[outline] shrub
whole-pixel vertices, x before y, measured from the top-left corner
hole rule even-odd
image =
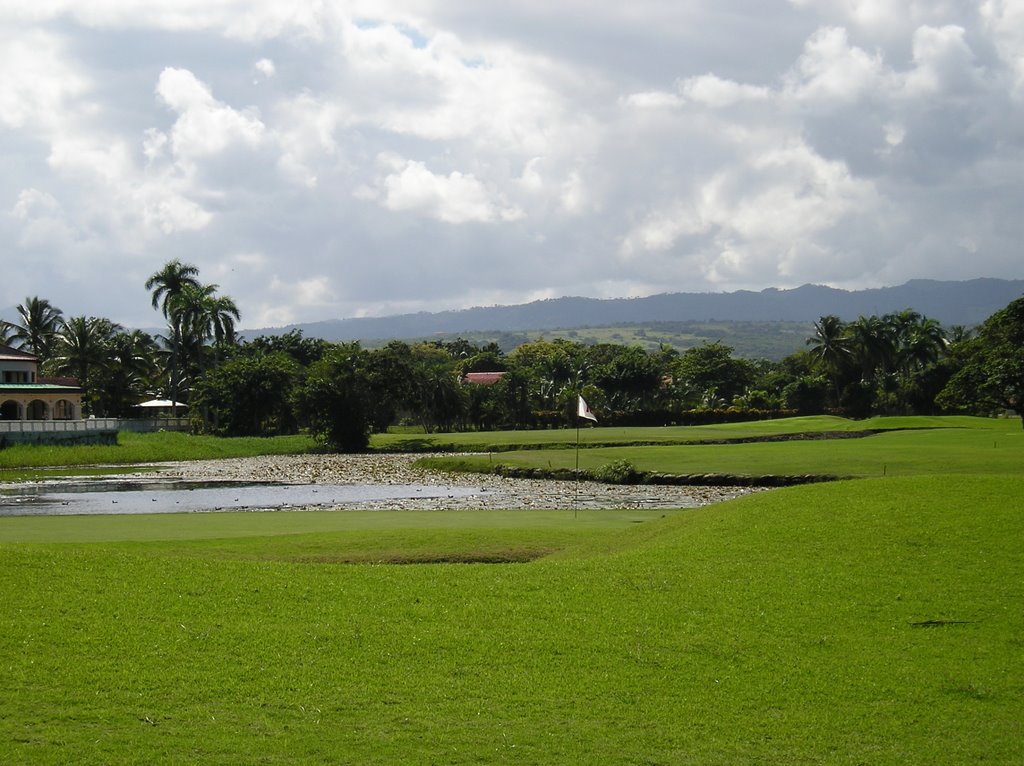
[[[635,483],[641,478],[642,474],[628,460],[620,459],[604,464],[592,473],[593,478],[598,481],[611,484],[626,484]]]

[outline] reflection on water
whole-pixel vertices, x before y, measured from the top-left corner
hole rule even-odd
[[[73,479],[67,481],[0,486],[0,516],[96,514],[128,514],[255,510],[312,507],[357,506],[361,504],[397,499],[463,497],[474,494],[473,490],[463,487],[409,484],[405,485],[327,485],[193,481],[159,479],[145,480],[89,480]]]

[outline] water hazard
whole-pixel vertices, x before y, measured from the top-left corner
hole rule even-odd
[[[139,514],[232,511],[311,508],[357,507],[399,500],[466,497],[479,491],[463,487],[415,484],[380,485],[364,484],[336,485],[169,480],[165,479],[139,480],[72,480],[0,487],[0,516]]]

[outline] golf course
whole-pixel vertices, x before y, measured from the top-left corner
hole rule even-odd
[[[444,450],[421,463],[442,471],[581,470],[626,463],[646,478],[807,476],[807,482],[691,509],[372,511],[294,511],[142,515],[0,516],[0,763],[11,764],[882,764],[1024,763],[1024,435],[1019,418],[917,417],[852,420],[821,416],[715,426],[374,435],[371,450]],[[124,435],[118,447],[21,447],[0,451],[0,482],[23,481],[56,469],[79,476],[114,465],[313,450],[303,437],[233,440],[170,434]]]

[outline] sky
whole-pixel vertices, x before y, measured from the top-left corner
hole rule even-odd
[[[243,330],[329,319],[507,304],[564,296],[617,297],[825,284],[848,289],[901,284],[910,279],[1021,278],[1024,235],[1024,0],[521,0],[511,3],[449,0],[0,0],[0,310],[39,295],[72,316],[100,315],[129,326],[160,326],[144,281],[172,258],[189,263],[239,305]]]

